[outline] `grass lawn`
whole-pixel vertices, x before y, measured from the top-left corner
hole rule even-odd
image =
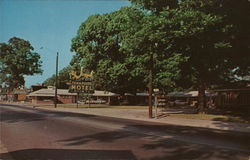
[[[130,105],[132,106],[124,105],[114,105],[98,104],[91,104],[90,106],[87,104],[78,104],[78,108],[102,108],[117,109],[148,109],[148,106],[136,106]],[[69,105],[68,103],[67,105],[63,104],[57,104],[57,107],[62,108],[77,108],[77,105],[75,104]],[[35,107],[49,108],[53,108],[55,106],[53,105],[36,105]]]
[[[240,116],[224,115],[205,114],[169,114],[171,118],[172,117],[182,118],[193,119],[209,120],[216,121],[231,122],[242,123],[246,123],[250,124],[250,119],[246,119],[246,118]]]
[[[166,114],[167,116],[180,118],[195,119],[206,120],[219,121],[228,122],[245,123],[250,124],[250,119],[249,112],[246,112],[242,110],[230,110],[232,111],[224,110],[213,110],[208,112],[204,114],[193,114],[193,112],[188,112],[186,113],[185,111],[180,113],[174,113],[162,112],[162,114]],[[91,104],[90,107],[89,106],[88,104],[79,104],[78,106],[79,110],[81,108],[99,108],[116,109],[140,109],[147,110],[148,108],[148,106],[140,106],[116,105],[96,104]],[[72,105],[66,104],[58,104],[57,107],[60,108],[77,108],[77,105],[75,104],[70,104]],[[48,108],[52,108],[55,106],[53,105],[37,105],[35,107]],[[182,109],[178,108],[176,109],[180,110]],[[191,108],[188,109],[192,110]]]

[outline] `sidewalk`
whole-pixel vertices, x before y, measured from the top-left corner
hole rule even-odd
[[[81,113],[86,114],[103,116],[119,118],[137,120],[139,120],[151,122],[156,122],[166,124],[176,125],[183,126],[197,127],[215,129],[231,131],[244,132],[250,133],[250,124],[236,123],[228,122],[214,121],[208,120],[190,119],[171,117],[167,116],[167,112],[163,112],[159,111],[158,114],[158,118],[148,118],[148,110],[146,109],[126,109],[104,108],[60,108],[62,107],[54,108],[44,108],[38,107],[39,109],[43,109],[55,111],[69,112],[76,113]]]

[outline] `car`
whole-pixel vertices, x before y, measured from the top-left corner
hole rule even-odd
[[[89,100],[91,101],[87,100],[86,99],[85,104],[90,104],[88,103],[93,104],[105,104],[107,102],[104,100],[97,99],[99,100]]]
[[[184,100],[174,100],[176,101],[171,101],[169,102],[170,106],[181,106],[188,105],[188,102]]]
[[[174,104],[175,103],[177,105],[187,105],[188,103],[186,101],[182,100],[175,100]]]

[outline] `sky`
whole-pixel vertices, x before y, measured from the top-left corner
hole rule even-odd
[[[56,52],[59,52],[59,70],[60,70],[68,65],[74,53],[70,52],[71,42],[72,38],[76,36],[79,26],[91,15],[109,13],[118,10],[122,7],[129,6],[130,2],[126,0],[0,0],[0,43],[7,43],[9,39],[15,36],[29,41],[35,49],[34,51],[39,53],[43,62],[42,69],[44,70],[42,75],[25,76],[25,86],[28,87],[35,84],[41,83],[54,74],[55,74]]]

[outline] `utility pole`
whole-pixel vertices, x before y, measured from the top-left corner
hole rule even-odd
[[[154,43],[154,47],[152,49],[151,47],[150,57],[149,76],[149,81],[148,85],[149,93],[149,100],[148,98],[149,106],[149,118],[153,118],[153,110],[152,112],[153,108],[152,110],[153,106],[152,108],[153,102],[152,104],[153,94],[153,87],[154,71],[154,52],[151,50],[155,47],[156,48],[158,47],[158,43],[156,43],[158,42]]]
[[[152,101],[153,87],[153,53],[151,53],[150,56],[150,62],[149,77],[149,82],[148,86],[149,90],[149,102],[148,100],[149,104],[149,118],[152,118],[153,117],[152,112]]]
[[[58,53],[57,51],[56,60],[56,71],[55,84],[55,92],[54,105],[55,109],[57,106],[57,95],[58,81]]]

